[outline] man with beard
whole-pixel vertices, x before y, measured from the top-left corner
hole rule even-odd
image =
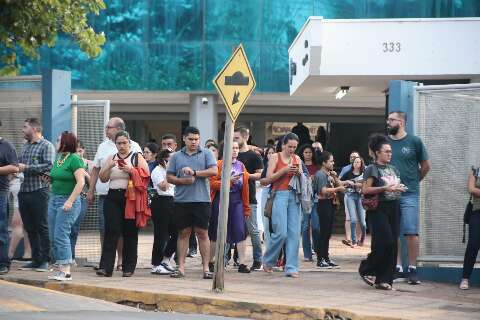
[[[430,164],[425,146],[419,137],[407,133],[405,129],[407,119],[407,115],[403,112],[399,111],[389,113],[387,120],[387,129],[392,150],[392,157],[391,164],[397,168],[400,172],[401,181],[406,187],[406,192],[403,193],[400,202],[400,233],[405,236],[407,247],[409,264],[407,272],[405,273],[402,266],[401,255],[401,250],[398,251],[396,274],[395,278],[404,278],[408,274],[408,283],[414,285],[420,283],[417,276],[416,266],[416,262],[418,254],[419,222],[419,182],[426,176],[430,169]]]
[[[19,161],[19,172],[24,172],[24,180],[20,188],[19,197],[19,208],[22,220],[30,241],[32,253],[32,261],[19,269],[23,270],[33,270],[41,272],[49,272],[48,263],[50,259],[50,243],[47,216],[49,193],[48,177],[53,164],[55,153],[54,145],[42,137],[42,126],[39,119],[35,118],[30,118],[25,120],[22,131],[27,142],[24,144]]]
[[[262,267],[262,248],[258,224],[257,213],[256,188],[255,182],[260,179],[263,167],[263,162],[260,156],[249,148],[247,142],[249,138],[249,130],[244,127],[239,127],[234,130],[234,141],[238,142],[240,150],[238,158],[245,166],[249,174],[249,201],[252,214],[246,219],[248,231],[251,238],[253,250],[253,263],[250,269],[253,271],[259,271]]]

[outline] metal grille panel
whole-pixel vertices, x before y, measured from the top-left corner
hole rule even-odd
[[[93,160],[99,144],[104,140],[105,136],[104,125],[108,121],[109,105],[109,101],[78,101],[77,126],[77,132],[78,138],[84,143],[86,150],[86,158]],[[99,262],[101,253],[101,246],[99,228],[99,224],[98,207],[97,202],[98,198],[96,198],[95,203],[88,207],[85,217],[81,225],[76,250],[76,257],[85,259],[90,262]]]
[[[429,153],[432,164],[431,170],[422,184],[420,196],[420,260],[424,262],[462,262],[466,245],[462,243],[463,221],[463,215],[469,196],[467,189],[467,180],[469,169],[472,165],[480,166],[480,85],[466,85],[464,86],[447,86],[443,89],[438,87],[419,87],[414,105],[416,134],[423,140]]]

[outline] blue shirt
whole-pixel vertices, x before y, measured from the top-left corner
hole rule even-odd
[[[210,149],[199,148],[196,153],[190,155],[186,153],[186,148],[182,148],[181,150],[173,154],[168,164],[167,174],[172,174],[178,177],[187,177],[180,171],[187,166],[196,171],[205,170],[212,167],[216,167],[217,163],[213,154]],[[207,178],[196,176],[193,184],[189,185],[176,185],[175,190],[174,201],[179,203],[202,202],[210,202],[210,190],[209,179]]]
[[[424,145],[420,138],[409,134],[398,140],[389,139],[392,149],[392,156],[391,163],[400,173],[401,182],[408,187],[405,193],[418,193],[419,189],[420,173],[419,164],[424,161],[428,160],[428,154]]]
[[[345,166],[341,169],[341,171],[339,177],[339,179],[342,179],[345,174],[349,171],[351,170],[352,166],[352,164],[350,164]]]

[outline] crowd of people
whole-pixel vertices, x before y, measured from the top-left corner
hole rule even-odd
[[[365,246],[368,231],[371,235],[371,251],[359,265],[359,275],[364,282],[380,290],[393,290],[393,282],[407,279],[412,286],[420,283],[416,271],[419,235],[419,183],[431,169],[428,154],[420,138],[406,132],[407,114],[393,111],[387,117],[387,135],[373,134],[368,142],[369,163],[356,151],[351,151],[349,164],[336,173],[334,155],[322,148],[326,141],[311,141],[308,129],[300,122],[288,133],[262,148],[249,144],[250,133],[247,127],[235,128],[231,159],[222,159],[224,145],[209,138],[202,147],[198,128],[186,127],[182,136],[184,146],[178,150],[177,136],[165,133],[159,145],[151,141],[142,148],[131,139],[121,118],[111,118],[105,128],[107,139],[99,145],[93,162],[85,158],[85,147],[72,132],[62,132],[55,145],[43,138],[41,122],[34,118],[26,119],[23,129],[25,142],[19,156],[12,144],[0,137],[0,275],[8,272],[19,241],[24,237],[23,260],[31,260],[19,269],[49,272],[48,279],[60,281],[72,280],[72,267],[75,263],[75,248],[81,225],[88,206],[97,201],[101,247],[101,258],[95,274],[104,277],[112,277],[116,268],[125,277],[132,277],[138,264],[138,232],[152,219],[154,237],[151,258],[151,273],[179,278],[186,278],[185,257],[195,255],[198,246],[201,256],[204,279],[212,279],[218,228],[223,161],[231,161],[225,266],[232,257],[240,274],[263,270],[268,273],[281,268],[287,277],[296,278],[300,277],[299,252],[301,241],[304,261],[313,262],[316,255],[316,266],[321,269],[341,268],[330,256],[330,243],[338,204],[343,200],[345,211],[345,239],[341,242],[350,247]],[[469,235],[460,289],[467,289],[480,244],[480,176],[478,168],[473,168],[469,177],[468,190],[472,197]],[[405,243],[409,261],[402,261],[399,243]],[[7,203],[12,203],[11,238],[9,234]],[[247,257],[247,240],[250,235],[253,257]],[[256,190],[259,186],[262,190],[258,203]]]

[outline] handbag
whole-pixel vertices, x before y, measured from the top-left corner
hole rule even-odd
[[[361,201],[363,208],[367,211],[377,210],[379,203],[379,195],[377,194],[373,195],[368,197],[362,196]]]
[[[272,214],[274,198],[275,198],[275,190],[271,189],[270,190],[269,195],[265,204],[264,212],[264,216],[268,218],[271,218]]]

